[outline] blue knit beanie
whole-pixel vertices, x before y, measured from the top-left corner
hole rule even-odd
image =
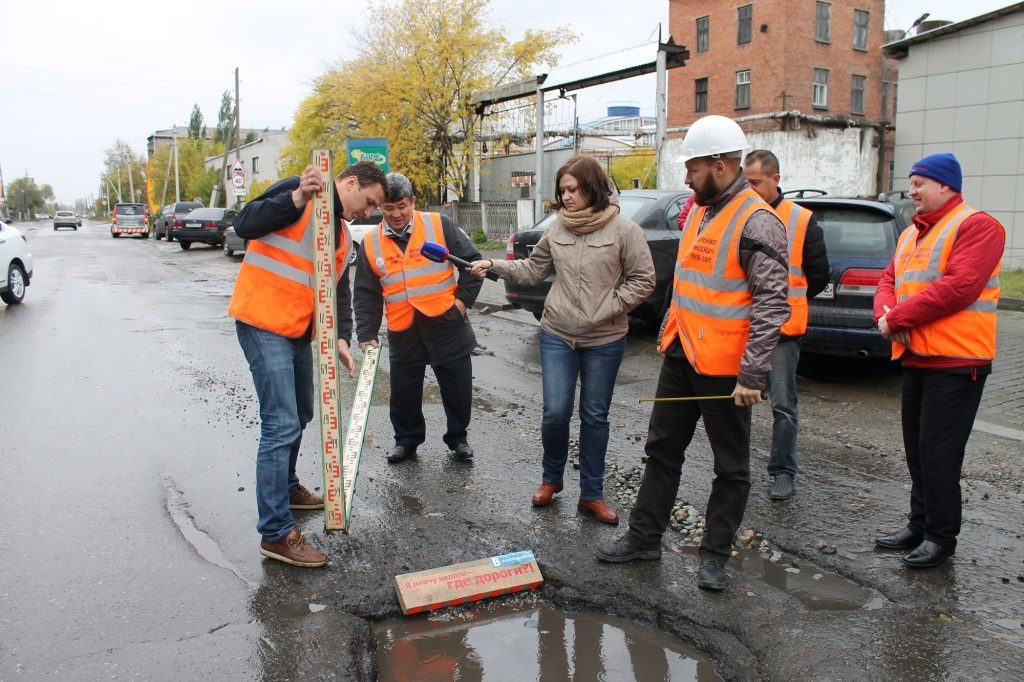
[[[956,192],[960,192],[962,185],[962,173],[960,164],[954,155],[950,153],[937,153],[925,157],[913,164],[907,176],[921,175],[932,179],[942,184],[947,185]]]

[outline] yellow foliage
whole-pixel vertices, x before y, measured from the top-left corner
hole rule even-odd
[[[652,189],[656,187],[656,169],[654,149],[646,149],[627,156],[614,157],[609,163],[609,175],[618,189],[633,189],[632,179],[637,177],[640,181],[639,189]]]
[[[388,0],[373,3],[368,14],[376,18],[367,35],[357,37],[360,55],[331,67],[315,80],[312,93],[299,105],[283,157],[283,173],[296,174],[307,165],[311,150],[325,147],[344,159],[346,138],[355,137],[380,137],[388,139],[391,169],[406,174],[416,184],[420,198],[438,200],[445,187],[452,187],[458,195],[465,196],[470,157],[480,121],[470,100],[476,93],[529,76],[539,64],[554,64],[556,48],[575,39],[567,29],[529,30],[520,41],[511,42],[501,28],[487,24],[488,0]]]

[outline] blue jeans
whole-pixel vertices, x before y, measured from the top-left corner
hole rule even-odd
[[[798,418],[796,371],[800,352],[799,339],[780,341],[771,358],[771,369],[768,376],[768,389],[774,418],[770,456],[767,471],[772,476],[783,474],[795,477],[798,469],[797,463],[796,448],[799,419]]]
[[[303,429],[314,417],[314,395],[311,345],[309,339],[291,339],[236,321],[236,333],[250,368],[260,406],[261,432],[256,465],[256,492],[259,518],[256,529],[268,542],[276,542],[288,535],[295,524],[289,506],[289,497],[299,483],[295,470]]]
[[[543,481],[550,483],[561,482],[568,455],[569,425],[572,414],[578,378],[580,385],[580,499],[589,500],[603,499],[603,483],[605,472],[605,458],[609,434],[608,413],[618,369],[624,356],[626,344],[625,338],[602,346],[572,348],[556,336],[540,330],[540,349],[543,383],[543,409],[542,432],[543,456]]]

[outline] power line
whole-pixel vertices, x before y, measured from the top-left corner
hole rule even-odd
[[[174,86],[165,85],[166,81],[154,84],[151,79],[125,79],[117,80],[98,78],[92,78],[80,75],[68,76],[57,75],[52,72],[25,70],[20,71],[3,68],[0,64],[0,73],[7,73],[15,75],[57,80],[94,83],[102,85],[117,86],[121,85],[133,88],[151,88],[163,90],[184,90],[193,91],[220,92],[223,88],[216,87]],[[182,83],[188,81],[176,81]]]
[[[176,71],[194,71],[222,73],[224,69],[208,67],[190,67],[178,65],[170,65],[129,61],[121,57],[111,58],[54,51],[31,46],[16,45],[0,41],[0,47],[32,51],[64,57],[110,62],[122,65],[140,66],[149,68],[172,69]]]
[[[146,103],[182,103],[182,102],[207,104],[215,106],[219,105],[219,100],[202,100],[198,102],[194,102],[184,99],[156,99],[134,98],[118,98],[105,95],[74,95],[62,93],[35,92],[0,88],[0,92],[37,96],[77,99],[106,102],[108,101],[123,102]]]

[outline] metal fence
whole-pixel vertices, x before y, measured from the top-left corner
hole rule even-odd
[[[496,201],[494,202],[452,202],[453,219],[471,238],[477,230],[483,230],[489,241],[496,241],[505,240],[518,229],[517,201]]]

